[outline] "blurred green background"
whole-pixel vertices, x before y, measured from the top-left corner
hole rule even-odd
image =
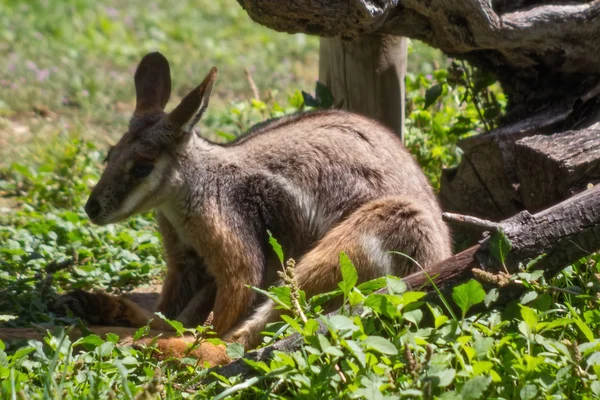
[[[147,52],[157,50],[163,52],[171,62],[173,81],[173,94],[169,107],[200,82],[213,64],[219,68],[219,78],[209,110],[203,124],[236,135],[248,126],[244,123],[231,124],[231,111],[234,103],[249,100],[253,95],[244,69],[252,75],[263,101],[283,103],[299,89],[311,92],[318,77],[318,38],[302,34],[292,35],[275,32],[253,22],[235,0],[199,1],[125,1],[58,0],[35,1],[0,0],[0,136],[0,166],[8,166],[12,161],[35,160],[40,152],[44,153],[62,139],[82,136],[100,145],[117,139],[123,133],[134,104],[133,72],[140,58]],[[428,74],[446,64],[446,58],[439,52],[420,43],[411,42],[409,65],[411,73]],[[261,119],[262,114],[248,123]]]

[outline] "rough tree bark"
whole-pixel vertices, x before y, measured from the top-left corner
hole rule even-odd
[[[600,0],[582,1],[513,0],[301,0],[290,2],[275,0],[237,0],[253,20],[275,30],[291,33],[302,32],[327,37],[356,38],[366,34],[378,33],[409,37],[423,41],[449,55],[462,57],[477,65],[497,74],[510,101],[509,110],[516,119],[551,102],[559,101],[566,95],[580,94],[597,81],[600,70],[599,38],[600,34]]]
[[[520,121],[484,134],[462,140],[459,145],[463,151],[463,160],[459,167],[442,171],[440,199],[446,211],[462,213],[498,221],[507,218],[524,209],[535,211],[546,208],[585,188],[587,184],[600,182],[600,172],[598,166],[600,162],[600,132],[597,127],[549,135],[555,132],[561,132],[574,126],[582,128],[595,120],[582,121],[575,107],[596,98],[600,92],[600,85],[579,97],[554,105]]]

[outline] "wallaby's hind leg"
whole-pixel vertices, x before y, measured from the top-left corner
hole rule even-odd
[[[166,330],[172,330],[171,326],[155,315],[154,311],[161,311],[168,319],[177,319],[186,326],[193,327],[203,324],[212,310],[216,293],[216,284],[213,277],[208,274],[202,258],[194,252],[171,247],[167,253],[168,266],[166,278],[157,304],[144,308],[129,299],[127,295],[115,296],[100,292],[89,293],[79,290],[71,292],[57,299],[55,306],[59,311],[69,308],[75,315],[95,325],[139,327],[146,326],[148,319],[153,319],[150,325],[151,329]]]
[[[409,259],[401,255],[388,253],[392,251],[401,252],[413,258],[423,267],[433,264],[450,256],[450,242],[447,228],[440,221],[441,216],[435,215],[424,206],[412,200],[402,197],[394,197],[373,201],[364,205],[325,235],[296,265],[296,278],[301,289],[305,291],[308,297],[316,294],[334,290],[341,279],[339,264],[339,252],[346,252],[355,265],[359,275],[359,282],[385,275],[405,276],[417,270],[418,266]],[[239,327],[226,336],[224,340],[241,343],[248,349],[260,344],[260,333],[268,322],[272,322],[278,318],[280,311],[275,309],[274,303],[269,300],[257,309],[255,313]]]

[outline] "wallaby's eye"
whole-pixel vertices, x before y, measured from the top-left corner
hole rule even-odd
[[[135,164],[130,170],[130,174],[132,175],[136,178],[143,178],[149,175],[152,171],[154,167],[152,164],[145,164],[141,163],[139,164]]]

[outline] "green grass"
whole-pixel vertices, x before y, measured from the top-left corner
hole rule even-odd
[[[148,51],[159,50],[170,59],[173,78],[173,95],[168,108],[199,83],[213,65],[219,68],[219,77],[209,110],[202,122],[206,135],[214,138],[216,129],[235,136],[265,116],[261,113],[253,117],[232,115],[232,111],[243,113],[249,108],[246,103],[253,95],[244,69],[248,69],[255,82],[263,102],[284,104],[298,90],[312,91],[318,76],[318,38],[301,34],[291,35],[275,32],[252,22],[235,0],[223,0],[208,2],[177,2],[161,0],[152,1],[96,2],[89,0],[60,1],[54,0],[24,2],[13,0],[0,0],[0,137],[0,166],[8,167],[11,162],[26,159],[39,162],[38,157],[47,151],[47,145],[82,137],[103,146],[117,140],[124,131],[134,105],[133,73],[140,58]],[[447,65],[447,60],[438,51],[414,41],[410,46],[409,71],[423,76]]]
[[[253,23],[234,0],[205,2],[52,0],[27,2],[0,0],[0,265],[0,327],[69,325],[78,321],[55,314],[48,306],[56,296],[74,289],[101,289],[117,293],[160,281],[164,270],[161,243],[151,214],[137,216],[117,225],[98,227],[90,224],[82,207],[100,172],[107,145],[123,133],[134,104],[132,76],[138,61],[147,51],[160,50],[170,59],[174,83],[171,104],[200,82],[213,64],[219,68],[219,80],[201,131],[215,140],[228,141],[263,119],[305,109],[301,91],[313,93],[317,76],[318,38],[277,33]],[[44,342],[0,343],[0,398],[139,398],[154,393],[170,398],[213,398],[220,392],[235,398],[250,398],[485,399],[588,399],[600,397],[600,314],[597,297],[600,290],[598,256],[591,256],[565,269],[550,282],[531,270],[516,276],[526,294],[503,308],[460,318],[473,304],[493,302],[497,289],[485,291],[474,282],[456,288],[447,303],[457,305],[463,313],[451,314],[390,277],[354,287],[355,273],[350,261],[343,261],[344,277],[340,292],[349,306],[365,305],[362,317],[344,315],[328,320],[330,336],[315,333],[319,310],[317,299],[301,304],[309,322],[292,319],[272,325],[267,331],[300,332],[304,337],[303,349],[291,354],[276,353],[271,361],[250,364],[257,371],[252,379],[216,377],[204,381],[209,371],[192,359],[157,361],[145,350],[115,345],[117,336],[102,339],[91,335],[73,344],[59,331],[50,332]],[[461,156],[456,141],[494,125],[506,101],[493,79],[466,66],[453,65],[437,51],[412,41],[407,82],[407,145],[436,187],[441,168],[456,165]],[[248,68],[259,90],[261,101],[254,99],[244,69]],[[391,295],[371,294],[375,288],[389,286]],[[289,290],[275,292],[287,305]]]
[[[173,79],[173,96],[169,107],[199,83],[213,65],[219,68],[219,77],[206,125],[214,124],[215,116],[227,110],[230,100],[250,99],[252,92],[245,75],[245,68],[250,71],[262,96],[286,99],[288,87],[313,87],[317,74],[318,38],[305,36],[278,34],[253,23],[234,0],[207,2],[186,2],[158,1],[96,2],[88,0],[64,1],[36,1],[26,2],[2,0],[0,6],[0,104],[0,140],[3,156],[10,156],[21,143],[39,142],[42,146],[58,134],[68,138],[82,134],[99,142],[119,139],[134,106],[133,73],[140,58],[149,51],[159,50],[167,56],[171,63]]]

